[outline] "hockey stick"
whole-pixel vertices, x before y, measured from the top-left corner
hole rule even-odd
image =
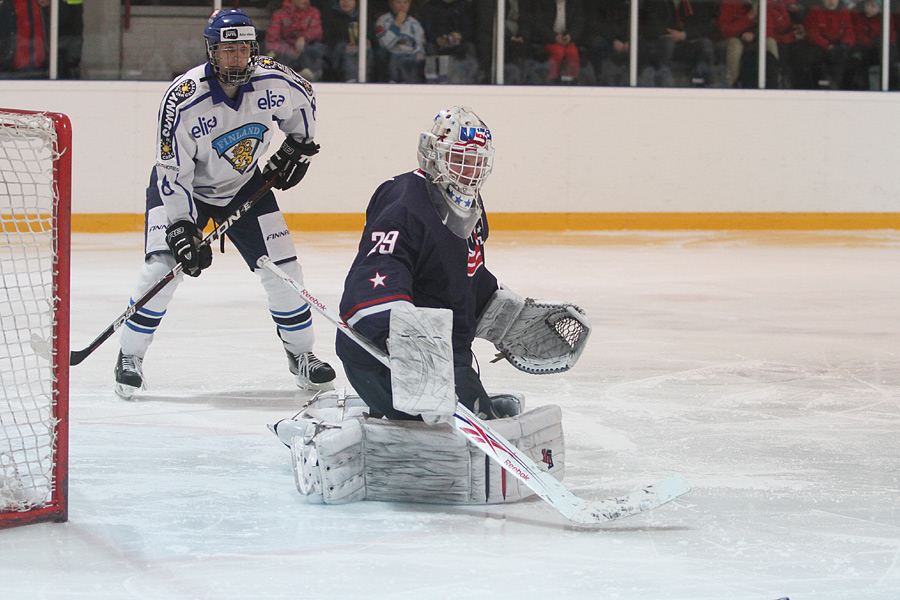
[[[79,364],[91,354],[129,319],[138,311],[183,270],[182,263],[177,263],[174,267],[132,304],[84,349],[70,351],[69,364],[73,366]],[[209,246],[220,238],[229,228],[236,221],[250,210],[272,187],[277,179],[277,175],[273,175],[249,198],[202,240],[200,246]]]
[[[683,475],[677,474],[626,495],[597,501],[590,501],[578,497],[550,474],[540,469],[533,460],[497,433],[462,404],[457,404],[457,411],[453,416],[452,422],[455,428],[493,460],[521,481],[539,496],[573,522],[587,525],[598,524],[640,513],[662,505],[688,492],[690,488]],[[300,294],[303,299],[380,362],[390,369],[390,361],[386,353],[352,328],[336,313],[329,309],[300,284],[294,280],[264,255],[258,261],[258,266],[267,269]]]

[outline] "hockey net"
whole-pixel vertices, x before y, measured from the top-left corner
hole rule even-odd
[[[0,529],[40,521],[65,521],[67,517],[69,331],[68,325],[71,152],[71,125],[66,115],[0,109],[0,236],[0,274],[3,284],[0,293],[0,323],[3,329],[0,344]]]

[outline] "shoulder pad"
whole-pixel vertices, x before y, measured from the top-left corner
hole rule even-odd
[[[257,68],[266,70],[270,72],[277,72],[283,74],[287,80],[299,85],[305,89],[308,94],[313,94],[313,88],[309,81],[308,81],[292,69],[270,57],[260,57]],[[258,75],[260,71],[255,72]]]

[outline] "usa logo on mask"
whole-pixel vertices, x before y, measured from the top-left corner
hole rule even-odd
[[[491,139],[491,135],[489,129],[478,127],[462,127],[460,130],[460,142],[466,143],[470,142],[482,147],[486,145],[487,141]]]

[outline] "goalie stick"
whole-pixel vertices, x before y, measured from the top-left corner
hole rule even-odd
[[[677,474],[623,496],[593,501],[580,498],[547,472],[541,470],[533,460],[497,433],[462,404],[457,404],[457,410],[451,421],[455,428],[489,457],[522,482],[544,500],[570,520],[583,525],[594,525],[637,514],[658,507],[690,491],[690,487],[683,475]],[[352,328],[336,313],[328,308],[299,283],[293,279],[264,255],[258,261],[258,266],[268,270],[297,292],[303,299],[380,362],[390,369],[390,361],[386,353]]]
[[[86,347],[80,350],[74,350],[70,352],[69,364],[73,366],[79,364],[92,353],[128,320],[183,270],[181,263],[177,263],[174,267],[132,304]],[[273,175],[247,200],[240,206],[201,241],[201,246],[209,246],[220,238],[231,225],[249,211],[274,185],[277,175]],[[42,353],[33,339],[32,345],[37,353]]]

